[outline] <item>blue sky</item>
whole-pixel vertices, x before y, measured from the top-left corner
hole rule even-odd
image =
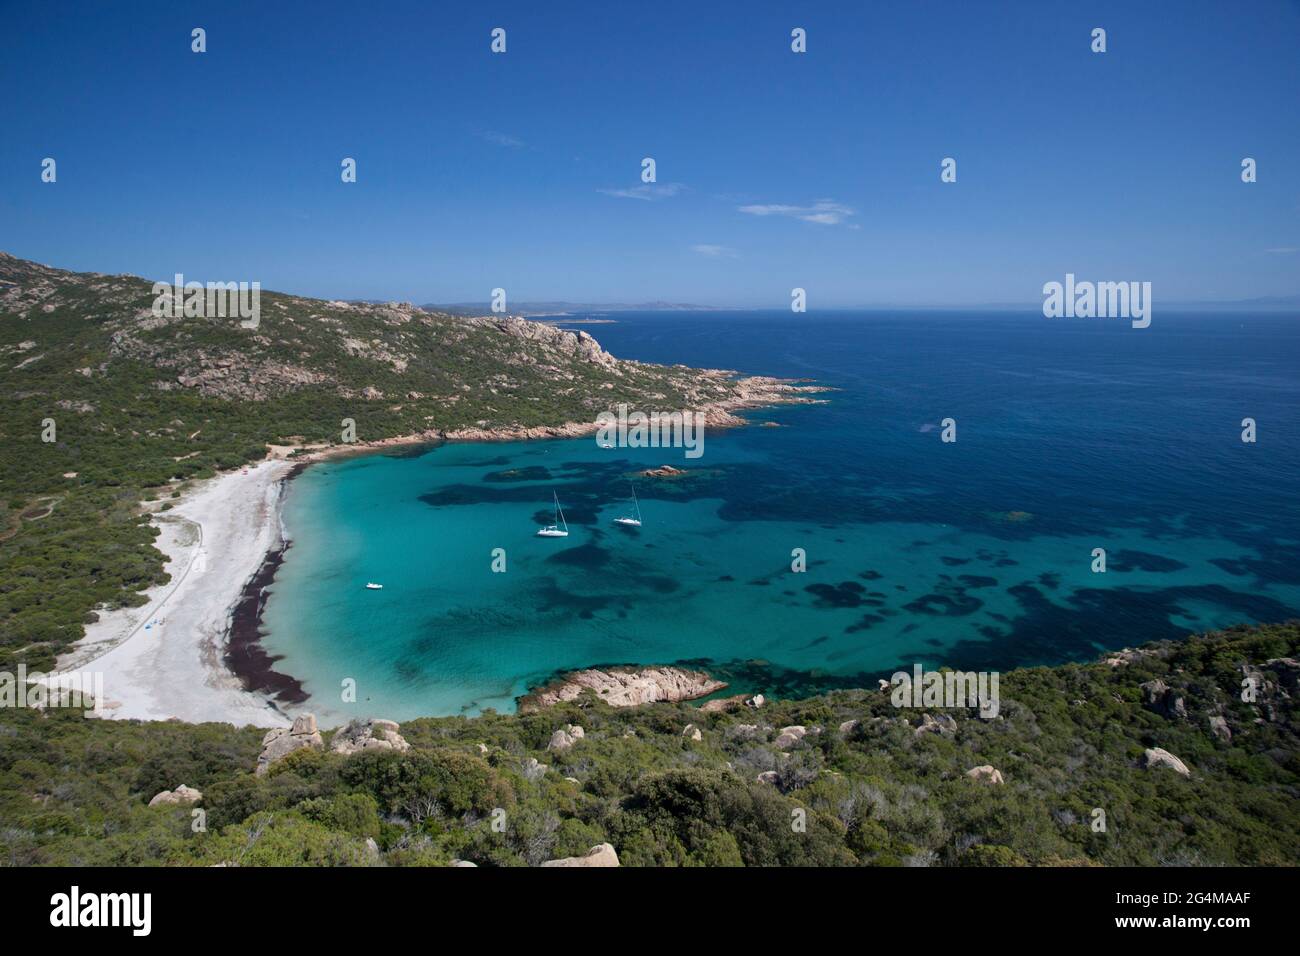
[[[809,307],[1040,302],[1042,284],[1074,271],[1081,279],[1152,281],[1156,302],[1300,293],[1300,7],[1296,0],[1118,2],[519,3],[255,3],[5,4],[0,41],[0,250],[71,269],[260,282],[264,288],[328,297],[480,302],[498,285],[514,300],[649,301],[784,307],[794,285],[808,289]],[[639,196],[641,161],[654,156],[659,184]],[[808,53],[790,52],[791,28],[807,29]],[[358,183],[340,182],[342,158],[357,158]],[[57,159],[58,183],[40,182],[41,159]],[[1258,183],[1240,182],[1244,156],[1258,160]],[[491,54],[489,32],[507,29],[507,53]],[[940,183],[942,158],[957,159],[957,183]],[[208,52],[190,52],[190,30],[206,28]],[[1090,30],[1107,29],[1107,53],[1090,52]]]

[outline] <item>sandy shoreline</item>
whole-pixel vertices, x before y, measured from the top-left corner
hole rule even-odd
[[[214,721],[270,727],[286,726],[292,721],[265,696],[245,691],[243,681],[227,668],[223,657],[232,612],[246,584],[280,542],[279,506],[283,480],[296,466],[282,460],[269,460],[197,483],[166,511],[156,513],[152,523],[162,531],[155,545],[165,554],[169,583],[146,591],[147,605],[101,613],[99,621],[87,626],[84,638],[59,660],[60,673],[77,671],[103,674],[104,717],[156,720],[175,718],[188,722]]]
[[[312,708],[298,681],[273,669],[274,660],[260,646],[259,628],[265,587],[270,584],[286,548],[279,514],[285,481],[312,462],[373,453],[392,448],[455,441],[500,441],[579,437],[597,431],[594,423],[567,423],[557,426],[437,431],[349,445],[269,447],[270,459],[194,484],[164,512],[154,512],[153,523],[162,531],[154,545],[163,552],[170,582],[144,592],[147,605],[100,613],[100,618],[58,663],[59,673],[102,674],[107,718],[217,722],[264,727],[288,727],[295,712]],[[746,379],[757,386],[742,398],[705,410],[710,428],[727,428],[746,423],[733,412],[746,408],[813,401],[780,379]]]

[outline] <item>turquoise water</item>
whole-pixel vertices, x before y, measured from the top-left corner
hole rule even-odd
[[[797,696],[836,686],[860,686],[915,662],[986,670],[1093,657],[1105,650],[1197,629],[1293,616],[1300,607],[1300,523],[1292,501],[1300,471],[1296,322],[1272,318],[1180,317],[1138,332],[1103,323],[1051,323],[1039,317],[937,314],[799,317],[761,313],[617,315],[618,324],[594,327],[603,344],[617,355],[811,378],[836,388],[828,404],[757,412],[751,417],[784,425],[707,433],[703,458],[687,461],[680,450],[601,449],[594,440],[454,445],[314,465],[288,486],[284,520],[293,542],[267,604],[265,646],[312,696],[322,716],[351,714],[339,700],[341,681],[354,678],[364,709],[395,718],[513,709],[515,697],[556,672],[604,663],[694,662],[732,681],[735,689]],[[611,522],[629,510],[628,474],[665,463],[693,472],[681,480],[636,479],[645,524],[629,530]],[[537,539],[535,530],[551,521],[551,492],[558,492],[572,534],[566,539]],[[1261,442],[1243,445],[1238,423],[1247,414],[1260,421]],[[958,422],[958,442],[942,444],[937,423],[950,415]],[[1107,573],[1090,570],[1095,547],[1108,550]],[[805,573],[790,570],[795,547],[807,552]],[[506,572],[492,571],[496,548],[505,550]]]

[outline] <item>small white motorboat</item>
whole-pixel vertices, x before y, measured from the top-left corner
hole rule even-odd
[[[383,585],[378,583],[370,582],[365,585],[366,589],[373,590],[383,590]]]

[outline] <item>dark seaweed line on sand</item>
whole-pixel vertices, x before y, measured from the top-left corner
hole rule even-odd
[[[259,568],[246,584],[232,613],[230,630],[224,653],[224,663],[248,691],[264,693],[273,699],[286,704],[302,704],[310,697],[298,679],[275,670],[274,665],[281,657],[268,654],[261,644],[263,634],[262,617],[271,585],[292,543],[286,540],[279,547],[268,552]],[[281,496],[287,484],[307,467],[307,462],[295,466],[280,482]]]

